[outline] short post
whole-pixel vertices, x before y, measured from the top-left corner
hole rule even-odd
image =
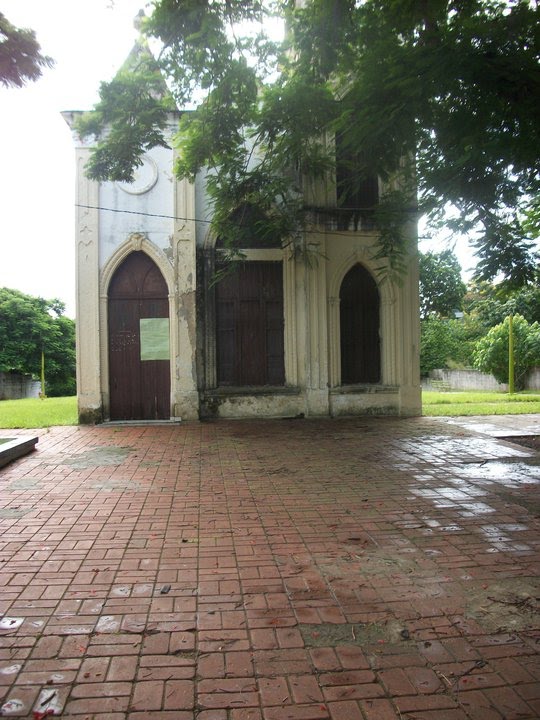
[[[46,396],[45,391],[45,358],[44,349],[42,345],[41,360],[41,387],[40,398],[44,400]]]
[[[514,352],[513,318],[513,315],[509,315],[508,319],[509,321],[508,325],[509,331],[509,345],[508,368],[508,385],[509,393],[512,394],[515,392],[515,383]]]

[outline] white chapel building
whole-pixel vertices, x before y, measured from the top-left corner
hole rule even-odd
[[[382,279],[373,256],[378,234],[371,214],[338,207],[335,179],[318,185],[306,183],[305,205],[316,208],[304,239],[314,251],[311,263],[289,246],[268,247],[253,234],[243,231],[245,260],[236,271],[215,282],[224,251],[209,229],[211,211],[205,191],[204,173],[194,183],[174,178],[174,150],[160,146],[148,152],[132,183],[91,181],[84,173],[92,144],[79,139],[73,125],[80,112],[64,112],[63,116],[71,128],[76,148],[77,186],[75,239],[77,288],[77,375],[80,422],[197,420],[206,418],[305,417],[371,414],[420,415],[418,266],[415,222],[407,228],[411,242],[406,275],[397,283]],[[363,205],[374,205],[383,189],[376,177],[364,189]],[[170,135],[177,131],[178,117],[170,114]]]

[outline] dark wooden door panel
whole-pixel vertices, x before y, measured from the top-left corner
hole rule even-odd
[[[285,381],[284,366],[284,345],[283,316],[282,318],[283,309],[281,304],[276,302],[268,301],[265,308],[266,312],[266,336],[267,358],[267,376],[270,385],[283,385]]]
[[[284,364],[282,264],[274,262],[246,262],[236,272],[225,277],[216,287],[216,317],[217,373],[218,385],[252,386],[281,385],[285,382]]]
[[[109,305],[109,365],[111,408],[111,419],[132,419],[139,414],[138,401],[138,390],[140,383],[139,338],[138,311],[132,300],[111,299]]]
[[[137,252],[131,254],[117,270],[112,279],[109,288],[109,363],[110,415],[112,420],[139,420],[168,419],[170,415],[170,360],[141,360],[140,319],[168,318],[169,310],[167,285],[157,266],[145,253]]]
[[[170,416],[170,384],[169,371],[170,365],[169,361],[161,360],[141,362],[141,391],[140,395],[141,399],[141,414],[144,419],[168,419]]]
[[[264,334],[264,320],[261,314],[261,303],[259,297],[247,300],[243,299],[240,303],[239,331],[240,343],[238,356],[239,374],[239,380],[242,385],[253,385],[258,386],[268,384],[266,378],[266,369],[264,359],[266,355],[266,344]]]
[[[229,295],[224,293],[222,300],[217,306],[217,314],[216,321],[217,333],[216,342],[219,349],[217,363],[218,361],[218,372],[222,385],[234,385],[236,382],[236,374],[235,362],[237,341],[236,330],[237,301],[229,297]]]

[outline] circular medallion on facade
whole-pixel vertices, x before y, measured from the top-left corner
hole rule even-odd
[[[124,182],[117,182],[116,185],[123,191],[129,194],[136,195],[147,193],[156,184],[158,177],[158,169],[154,160],[148,156],[144,155],[142,159],[142,165],[134,170],[134,179],[132,183]]]

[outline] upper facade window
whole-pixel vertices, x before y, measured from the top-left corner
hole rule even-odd
[[[340,210],[338,214],[338,229],[342,230],[353,229],[372,230],[375,226],[375,210],[379,200],[379,180],[376,175],[365,172],[361,150],[351,150],[350,144],[346,142],[342,134],[337,133],[335,138],[336,154],[336,194],[337,206]]]
[[[281,248],[281,239],[274,233],[272,233],[270,224],[267,218],[261,210],[246,202],[238,207],[231,214],[229,221],[229,229],[232,242],[235,248],[244,249],[258,249]],[[227,242],[221,237],[218,237],[215,248],[222,249],[227,246]]]

